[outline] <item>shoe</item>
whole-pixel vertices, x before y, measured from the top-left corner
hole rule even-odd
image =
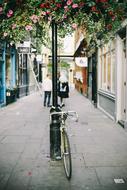
[[[66,104],[62,104],[62,107],[66,106],[64,105]]]

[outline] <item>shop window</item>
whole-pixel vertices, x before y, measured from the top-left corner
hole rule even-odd
[[[115,49],[114,51],[115,46],[115,42],[113,40],[113,42],[106,45],[100,49],[100,58],[99,56],[100,62],[100,81],[99,88],[103,90],[111,93],[114,94],[115,90]]]
[[[9,87],[11,86],[11,59],[9,54],[7,55],[6,56],[6,86]]]

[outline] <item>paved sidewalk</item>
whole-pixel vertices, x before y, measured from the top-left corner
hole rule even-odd
[[[79,115],[79,123],[69,122],[69,134],[72,152],[72,159],[73,169],[72,178],[69,182],[65,176],[63,166],[61,161],[51,161],[49,155],[49,108],[43,108],[42,98],[36,93],[18,100],[17,102],[0,109],[0,190],[78,190],[127,190],[127,133],[123,128],[116,124],[92,105],[90,101],[75,91],[71,91],[71,97],[67,100],[65,109],[72,110],[76,110]]]

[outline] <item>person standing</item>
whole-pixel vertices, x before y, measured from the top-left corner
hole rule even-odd
[[[42,86],[44,93],[44,103],[43,101],[44,107],[46,107],[44,106],[50,107],[50,103],[52,88],[52,79],[51,81],[50,77],[48,73],[42,84]]]
[[[60,104],[61,107],[65,106],[65,98],[69,98],[69,87],[67,79],[64,75],[62,76],[60,76],[58,86],[58,95],[60,98],[60,103],[61,105]]]

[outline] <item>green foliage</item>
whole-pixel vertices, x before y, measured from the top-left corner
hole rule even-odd
[[[65,0],[33,0],[4,0],[0,2],[0,35],[1,39],[5,39],[14,42],[22,40],[26,37],[27,33],[38,39],[45,44],[50,44],[49,36],[48,35],[52,20],[55,20],[58,26],[58,34],[62,37],[73,32],[76,28],[80,26],[84,28],[86,33],[88,44],[91,43],[91,40],[97,43],[98,38],[104,38],[106,39],[114,34],[115,31],[119,28],[121,23],[127,16],[127,2],[123,0]]]
[[[61,60],[59,63],[59,67],[62,68],[69,68],[70,67],[69,63],[65,62],[67,61]]]

